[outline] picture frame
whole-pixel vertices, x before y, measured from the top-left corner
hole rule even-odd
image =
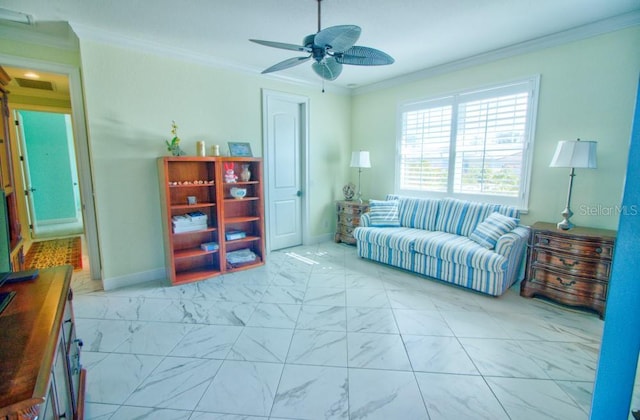
[[[253,157],[250,143],[246,142],[228,142],[230,156],[241,157]]]

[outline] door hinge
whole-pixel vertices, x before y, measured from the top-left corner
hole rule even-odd
[[[19,157],[20,161],[24,161],[24,156],[20,155],[22,156]]]
[[[20,124],[19,120],[14,120],[14,122],[16,126],[20,126]]]

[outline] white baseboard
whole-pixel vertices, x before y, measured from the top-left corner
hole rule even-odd
[[[117,289],[129,286],[135,285],[152,281],[163,280],[167,279],[166,271],[163,267],[158,269],[150,270],[148,271],[135,273],[117,277],[103,279],[103,287],[105,291]]]

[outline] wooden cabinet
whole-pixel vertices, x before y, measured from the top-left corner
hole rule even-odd
[[[526,276],[521,285],[521,295],[525,297],[543,296],[561,303],[577,307],[589,308],[604,316],[616,231],[578,227],[565,231],[557,229],[555,224],[538,222],[531,227]]]
[[[16,295],[0,316],[0,419],[82,419],[84,415],[84,394],[86,374],[80,363],[80,351],[83,343],[76,338],[74,317],[72,303],[73,295],[70,287],[72,266],[66,265],[42,270],[36,279],[4,286],[1,291],[14,291]]]
[[[172,284],[179,284],[202,280],[228,272],[264,264],[264,207],[262,185],[262,160],[256,158],[197,157],[167,157],[158,159],[167,273]],[[245,164],[252,177],[246,181],[234,178],[235,183],[225,182],[225,167],[232,168],[234,177],[239,177]],[[255,256],[254,260],[241,263],[229,263],[228,252],[239,251]],[[247,189],[243,198],[232,198],[231,188]],[[227,240],[226,234],[235,233],[243,238]]]
[[[5,202],[1,204],[5,207],[7,224],[8,242],[8,255],[9,259],[7,263],[2,262],[0,271],[21,271],[24,267],[23,243],[18,213],[12,161],[12,151],[9,132],[11,125],[8,104],[8,93],[5,86],[10,82],[10,78],[0,66],[0,111],[1,115],[0,120],[0,187],[3,193]],[[3,244],[0,248],[2,253],[6,252]],[[5,241],[4,237],[0,240]]]
[[[356,241],[353,235],[353,230],[360,225],[360,216],[368,211],[369,207],[368,202],[361,203],[358,201],[338,201],[336,205],[337,221],[335,237],[335,242],[342,242],[355,245]]]

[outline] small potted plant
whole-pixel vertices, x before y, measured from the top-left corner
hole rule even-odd
[[[185,155],[184,151],[180,147],[180,139],[177,135],[177,126],[175,122],[176,121],[172,121],[171,130],[173,137],[171,141],[167,140],[165,142],[167,146],[167,150],[174,156],[181,156]]]

